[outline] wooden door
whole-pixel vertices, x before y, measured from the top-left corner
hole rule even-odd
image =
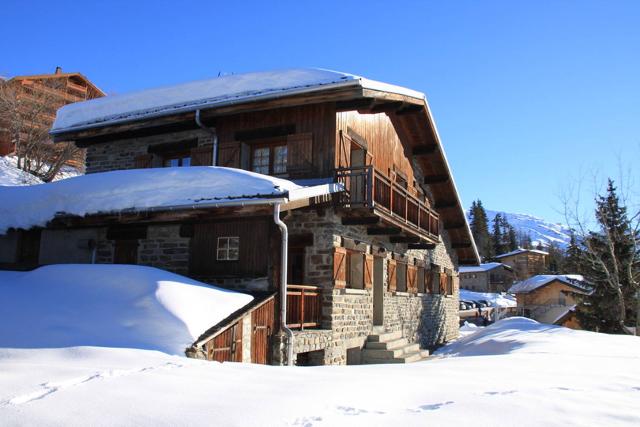
[[[350,164],[355,175],[351,177],[349,188],[351,200],[350,200],[352,204],[363,204],[366,200],[365,188],[366,182],[366,176],[364,173],[365,169],[364,168],[366,160],[366,151],[360,147],[352,143],[352,147],[350,155]]]
[[[275,300],[271,299],[252,312],[251,319],[252,328],[251,347],[251,363],[269,364],[271,359],[270,355],[271,343],[271,339],[274,328],[275,318]]]
[[[120,240],[115,240],[113,264],[136,264],[137,260],[138,240],[130,239],[122,239]]]
[[[240,322],[236,322],[206,344],[207,355],[207,359],[220,362],[232,361],[233,362],[242,362],[242,326]]]

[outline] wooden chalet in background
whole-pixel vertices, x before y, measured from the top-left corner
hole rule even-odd
[[[66,104],[83,101],[105,96],[103,92],[83,75],[77,72],[69,73],[62,72],[61,67],[56,67],[55,73],[49,74],[22,76],[15,76],[4,81],[0,80],[0,85],[6,85],[16,92],[16,99],[22,102],[22,108],[27,109],[35,108],[31,103],[42,104],[35,107],[39,110],[37,122],[30,124],[44,130],[50,129],[55,119],[57,109]],[[0,114],[0,156],[13,153],[15,149],[15,143],[8,131],[9,125]]]
[[[278,205],[259,203],[191,209],[149,209],[79,217],[61,215],[40,233],[38,262],[65,262],[65,258],[92,260],[89,251],[71,250],[75,239],[95,240],[94,262],[143,264],[163,268],[220,286],[247,291],[257,296],[255,302],[204,333],[188,353],[194,357],[264,363],[331,364],[408,362],[424,358],[424,351],[458,336],[458,263],[477,264],[479,259],[435,125],[423,93],[338,72],[301,69],[236,75],[70,105],[61,109],[52,131],[55,141],[72,141],[86,149],[86,173],[91,174],[120,169],[219,165],[275,176],[311,188],[329,184],[341,189]],[[286,224],[288,240],[282,252],[285,233],[278,221]],[[280,315],[286,301],[286,320]],[[286,282],[281,279],[286,264]]]

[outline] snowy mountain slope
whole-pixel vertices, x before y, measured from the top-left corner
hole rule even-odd
[[[543,246],[548,246],[552,241],[564,249],[568,244],[570,239],[569,228],[562,224],[556,224],[548,222],[541,218],[529,214],[513,213],[489,210],[487,208],[486,212],[489,223],[489,230],[491,230],[492,224],[495,217],[498,213],[505,214],[509,223],[515,228],[517,233],[526,233],[530,235],[534,246],[541,242]]]

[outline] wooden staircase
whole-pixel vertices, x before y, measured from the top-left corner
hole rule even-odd
[[[373,334],[369,335],[362,352],[362,364],[369,364],[398,363],[409,363],[424,360],[429,356],[429,351],[420,349],[418,343],[409,344],[407,339],[402,337],[402,331],[390,332],[386,332],[374,329]]]

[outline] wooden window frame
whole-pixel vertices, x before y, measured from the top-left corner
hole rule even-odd
[[[216,261],[226,262],[230,262],[239,261],[240,257],[240,236],[219,236],[216,240]],[[235,249],[237,252],[236,258],[230,258],[230,253],[232,249]],[[233,239],[237,240],[237,248],[232,248],[230,244]],[[220,243],[226,240],[226,247],[220,247]],[[224,254],[226,253],[226,257],[221,258],[221,253]]]
[[[162,162],[162,167],[187,167],[191,166],[191,154],[190,150],[182,150],[180,151],[165,152],[160,154]],[[167,165],[166,162],[177,159],[179,164],[176,166]],[[183,164],[185,159],[188,159],[188,164]]]
[[[254,167],[255,151],[259,149],[268,148],[269,150],[269,154],[268,175],[277,176],[288,176],[288,148],[287,139],[279,137],[267,141],[263,141],[252,143],[250,146],[250,153],[249,170],[255,172]],[[284,157],[284,165],[285,169],[284,172],[280,172],[276,173],[274,170],[275,150],[276,147],[284,147],[287,151]]]
[[[395,278],[396,282],[396,292],[401,292],[405,293],[409,292],[408,285],[408,263],[406,262],[396,260],[396,274]],[[401,288],[401,278],[404,282]],[[404,270],[404,274],[400,274],[402,269]]]
[[[349,249],[346,249],[346,255],[345,260],[346,264],[345,275],[345,287],[351,289],[365,289],[365,274],[366,264],[365,253]],[[354,257],[358,257],[361,259],[362,267],[362,276],[360,279],[361,286],[354,286],[353,282],[352,271],[352,260]]]

